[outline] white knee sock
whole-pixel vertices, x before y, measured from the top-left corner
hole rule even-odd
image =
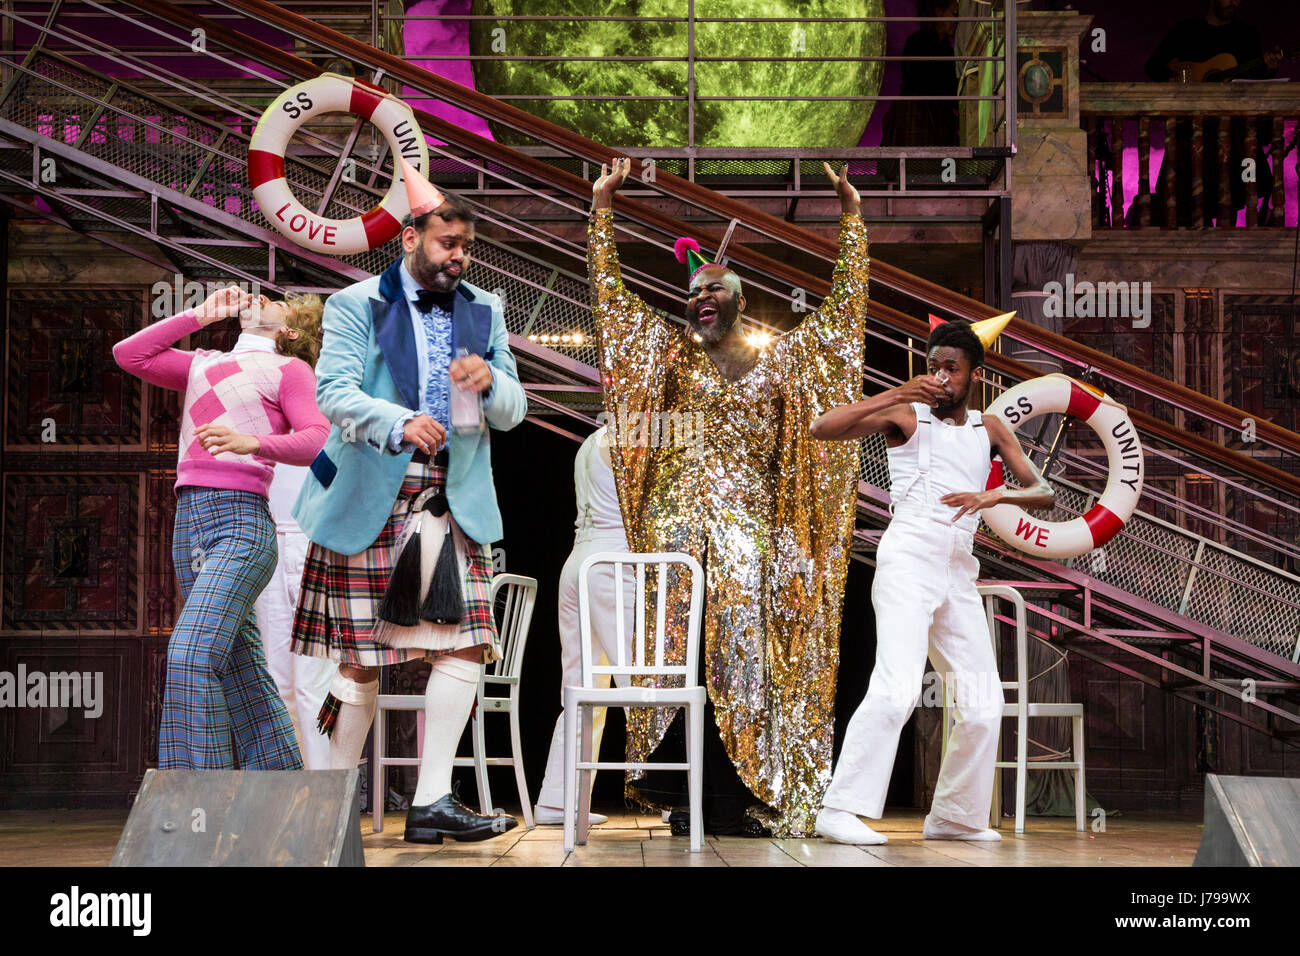
[[[424,739],[418,780],[413,806],[425,806],[431,804],[450,792],[454,756],[474,702],[483,665],[451,656],[443,656],[434,661],[426,689]]]
[[[339,673],[331,683],[330,692],[340,703],[339,711],[330,740],[330,760],[329,765],[331,769],[352,769],[358,766],[376,711],[379,686],[378,678],[363,685]]]

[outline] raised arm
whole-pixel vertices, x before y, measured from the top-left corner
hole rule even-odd
[[[810,430],[814,437],[823,440],[847,440],[883,432],[891,440],[904,440],[911,434],[903,429],[914,426],[914,418],[909,405],[914,402],[932,405],[945,395],[943,388],[932,375],[920,375],[900,385],[858,402],[833,408],[814,421]]]
[[[228,316],[237,314],[252,296],[231,286],[215,291],[199,306],[153,324],[116,344],[112,351],[116,363],[126,371],[154,385],[182,392],[186,389],[190,369],[195,353],[170,347],[179,340],[205,326]]]
[[[828,164],[823,164],[840,200],[841,212],[838,255],[832,276],[832,290],[814,313],[805,317],[798,327],[778,340],[778,348],[797,349],[812,346],[822,353],[852,350],[859,358],[862,353],[863,339],[868,302],[869,260],[867,229],[860,215],[860,197],[855,187],[848,181],[846,173],[836,174]]]
[[[670,329],[660,315],[638,296],[626,288],[623,282],[616,243],[612,203],[613,196],[628,175],[631,160],[615,158],[611,165],[602,165],[601,175],[593,186],[593,201],[589,225],[588,244],[588,268],[591,297],[598,333],[601,337],[627,341],[634,339],[653,328],[664,330]]]
[[[867,230],[860,214],[860,197],[856,189],[848,180],[846,168],[838,175],[824,162],[824,167],[841,201],[839,252],[833,273],[831,294],[818,310],[818,316],[830,319],[837,314],[843,314],[860,309],[865,311],[868,291],[869,259]]]

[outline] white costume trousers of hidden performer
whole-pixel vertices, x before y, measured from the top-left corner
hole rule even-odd
[[[958,510],[938,503],[946,493],[984,490],[990,467],[989,441],[979,412],[968,411],[966,424],[957,427],[933,419],[929,407],[915,403],[917,429],[905,444],[888,450],[893,517],[879,545],[872,594],[878,637],[877,656],[866,697],[851,719],[824,806],[872,818],[882,816],[901,729],[915,706],[922,687],[928,655],[956,701],[956,721],[941,765],[931,815],[972,828],[988,826],[1003,701],[1002,691],[983,605],[975,586],[980,566],[971,552],[978,516],[967,515],[955,524],[951,520]]]
[[[316,730],[317,715],[338,669],[338,665],[327,659],[301,656],[291,653],[292,630],[309,541],[290,513],[308,471],[307,467],[276,464],[268,496],[268,504],[277,529],[278,560],[273,577],[255,602],[255,612],[269,670],[294,725],[306,770],[330,769],[330,739]]]
[[[582,683],[578,593],[578,571],[585,558],[600,551],[628,552],[612,471],[602,454],[601,443],[607,427],[603,426],[585,440],[575,459],[575,487],[578,509],[574,547],[560,574],[558,615],[562,667],[561,698],[564,687]],[[595,662],[617,659],[617,631],[613,567],[604,566],[593,571],[590,594],[593,638],[592,656]],[[562,709],[554,729],[538,806],[563,808],[564,713]],[[630,569],[624,569],[624,639],[630,643],[634,622],[635,578]],[[598,756],[606,709],[597,707],[593,711],[593,754]],[[602,686],[608,686],[608,675],[599,680]]]

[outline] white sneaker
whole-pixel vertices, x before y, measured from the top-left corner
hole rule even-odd
[[[950,840],[980,842],[1000,842],[1002,838],[996,830],[974,828],[952,822],[930,814],[925,819],[923,829],[923,838],[930,840]]]
[[[560,809],[538,805],[534,809],[534,821],[536,826],[564,826],[564,811]],[[593,811],[589,813],[589,825],[594,826],[608,823],[608,816]]]
[[[875,831],[864,823],[854,814],[847,811],[824,807],[818,814],[815,823],[815,833],[832,842],[854,845],[883,845],[888,843],[887,837]]]

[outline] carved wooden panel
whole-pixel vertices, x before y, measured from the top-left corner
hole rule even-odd
[[[147,323],[147,289],[10,288],[6,339],[3,470],[0,474],[0,670],[9,675],[90,675],[103,688],[96,715],[51,699],[34,707],[0,707],[0,806],[124,806],[148,766],[155,765],[166,643],[177,609],[177,588],[170,560],[180,396],[145,384],[120,370],[112,357],[112,346]]]
[[[138,596],[139,530],[141,477],[133,474],[34,474],[5,474],[3,627],[6,632],[40,632],[49,635],[138,629],[140,625]]]
[[[70,452],[84,446],[105,446],[121,451],[141,449],[141,381],[123,372],[112,359],[111,346],[139,328],[142,302],[139,294],[66,289],[56,293],[15,290],[11,299],[7,343],[7,393],[4,441],[8,449],[34,446],[48,452]]]

